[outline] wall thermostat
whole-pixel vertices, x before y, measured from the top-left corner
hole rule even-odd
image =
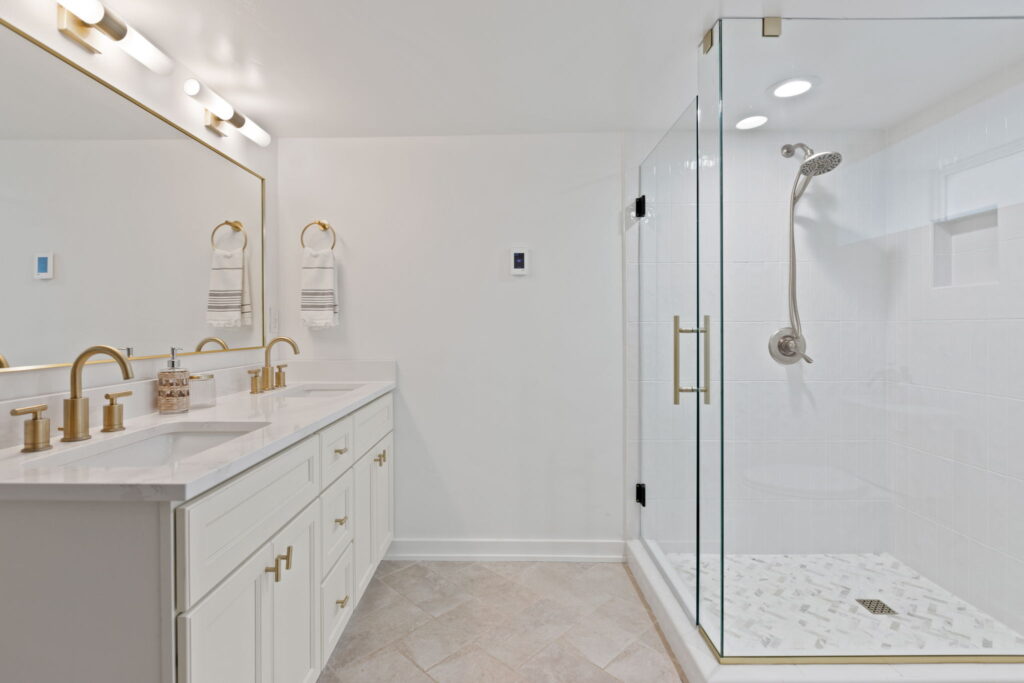
[[[529,254],[528,250],[522,249],[513,249],[510,253],[510,273],[513,275],[524,275],[529,273]]]
[[[43,253],[35,254],[34,259],[34,279],[53,279],[53,252],[49,253]]]

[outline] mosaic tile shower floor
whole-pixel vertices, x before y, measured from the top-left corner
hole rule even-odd
[[[727,555],[724,576],[726,591],[725,655],[736,656],[933,655],[1024,655],[1024,636],[919,574],[889,554],[838,554],[770,555]],[[706,625],[720,623],[719,556],[709,555],[701,558],[702,588],[701,621]],[[696,585],[695,557],[691,554],[671,554],[667,557],[686,586]],[[856,599],[883,600],[897,615],[871,614]]]

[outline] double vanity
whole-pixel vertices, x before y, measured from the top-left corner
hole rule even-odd
[[[91,439],[24,455],[18,445],[0,450],[0,660],[3,681],[92,681],[139,683],[315,682],[393,537],[393,381],[345,382],[304,382],[261,395],[242,391],[219,397],[217,406],[174,416],[151,414],[128,420],[126,432],[94,433]]]

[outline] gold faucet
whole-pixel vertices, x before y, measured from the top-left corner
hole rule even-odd
[[[63,405],[64,421],[62,442],[82,441],[91,438],[89,431],[89,399],[83,397],[82,380],[83,369],[86,362],[95,355],[108,355],[119,365],[124,379],[126,380],[134,378],[134,374],[127,358],[117,349],[110,346],[101,345],[88,348],[77,357],[71,368],[70,398],[64,400]]]
[[[0,368],[8,368],[10,367],[9,363],[5,357],[1,353],[0,356]]]
[[[273,338],[266,346],[265,355],[265,364],[262,374],[263,390],[267,391],[285,386],[285,378],[283,369],[279,371],[277,382],[275,382],[274,370],[271,364],[271,353],[274,345],[280,342],[286,342],[291,346],[295,354],[300,354],[298,346],[294,340],[288,337],[282,337]]]
[[[207,343],[211,343],[219,345],[224,350],[229,350],[228,344],[222,339],[218,337],[207,337],[199,342],[195,349],[196,352],[200,352]]]

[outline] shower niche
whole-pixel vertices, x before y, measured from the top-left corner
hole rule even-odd
[[[782,19],[780,36],[763,36],[761,18],[717,21],[699,57],[698,99],[643,162],[639,176],[649,215],[638,222],[638,444],[647,504],[640,512],[640,541],[684,610],[722,663],[1024,662],[1024,462],[1018,453],[1024,419],[1024,184],[1024,68],[1022,19]],[[780,364],[765,346],[784,327],[796,332],[794,348],[814,361]],[[791,97],[775,93],[795,78],[810,84]],[[819,152],[810,174],[796,169],[816,156],[793,142],[802,140]],[[779,154],[790,143],[795,159]]]

